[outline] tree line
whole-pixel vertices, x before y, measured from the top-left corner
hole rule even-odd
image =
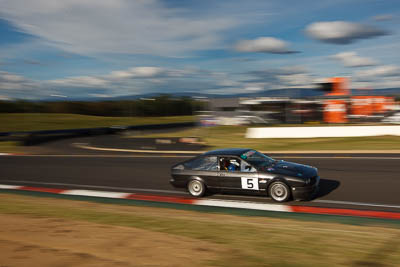
[[[0,101],[0,113],[68,113],[86,115],[123,117],[134,116],[171,116],[192,115],[197,111],[204,110],[205,102],[192,99],[188,97],[174,98],[164,95],[149,99],[127,100],[101,101],[25,101],[21,100],[15,101]]]

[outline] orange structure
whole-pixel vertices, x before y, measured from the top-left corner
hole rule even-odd
[[[329,96],[345,96],[349,95],[349,83],[348,78],[340,77],[334,77],[329,80],[332,85],[332,91],[327,94]]]
[[[381,114],[391,110],[394,104],[394,97],[378,96],[352,96],[351,99],[351,115],[366,116]]]
[[[329,123],[347,123],[347,111],[346,100],[340,99],[330,99],[324,101],[324,110],[323,114],[324,122]],[[329,84],[331,84],[331,90],[325,96],[336,96],[340,97],[349,95],[348,78],[340,77],[329,78]]]
[[[384,96],[376,96],[374,97],[373,98],[372,104],[373,108],[373,113],[375,114],[379,114],[385,112],[386,105],[386,97]]]
[[[324,112],[323,114],[324,122],[329,123],[345,123],[348,121],[346,115],[347,113],[346,102],[345,100],[341,100],[335,99],[337,100],[325,100],[324,105]]]
[[[373,99],[369,96],[355,96],[351,97],[351,113],[352,115],[363,116],[368,116],[372,115],[373,111]]]
[[[350,96],[349,82],[349,78],[339,77],[335,77],[329,79],[326,83],[322,83],[322,90],[328,91],[325,95],[331,99],[324,100],[324,109],[323,114],[324,122],[329,123],[345,123],[348,121],[347,116],[347,110],[349,107],[349,113],[355,116],[353,118],[360,118],[365,117],[367,118],[374,115],[380,115],[394,109],[395,103],[394,97],[378,96],[370,96],[366,95],[362,96]]]

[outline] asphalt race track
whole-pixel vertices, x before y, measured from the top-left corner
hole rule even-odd
[[[185,191],[175,189],[169,183],[169,177],[170,167],[174,164],[190,157],[178,155],[162,155],[150,154],[146,155],[96,152],[87,153],[83,150],[79,152],[77,148],[71,149],[64,146],[81,140],[70,139],[48,144],[53,149],[59,145],[59,154],[37,155],[0,156],[0,183],[7,184],[55,187],[60,188],[84,188],[108,191],[131,192],[144,192],[154,194],[170,194],[187,195]],[[400,211],[400,155],[369,155],[365,156],[299,155],[276,155],[275,159],[282,159],[310,165],[317,167],[322,178],[319,195],[311,202],[294,202],[290,204],[295,205],[299,203],[303,205],[365,209],[373,210]],[[269,198],[254,196],[222,195],[216,194],[208,197],[216,198],[257,201],[271,203]]]

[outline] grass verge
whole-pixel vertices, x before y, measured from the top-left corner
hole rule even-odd
[[[10,141],[0,141],[0,153],[16,153],[21,152],[21,147],[20,149],[19,144],[18,142]]]
[[[53,218],[70,221],[81,221],[112,226],[120,226],[141,229],[152,232],[167,233],[175,237],[179,242],[180,237],[190,238],[195,242],[205,241],[223,247],[226,253],[217,254],[215,260],[205,261],[204,266],[359,266],[396,266],[400,260],[400,228],[373,225],[359,226],[325,222],[299,221],[300,220],[240,216],[167,209],[121,205],[116,205],[48,198],[41,198],[9,194],[0,194],[0,215],[20,215],[22,220],[26,217],[38,217]],[[140,252],[151,254],[153,248],[149,247]]]
[[[87,128],[102,127],[121,125],[135,125],[156,124],[182,122],[190,122],[195,120],[195,116],[182,116],[160,117],[114,117],[92,116],[73,114],[58,114],[36,113],[7,113],[3,114],[0,114],[0,132],[19,131],[55,130],[62,129]]]
[[[143,135],[140,137],[199,137],[208,145],[212,148],[217,148],[238,147],[251,148],[264,151],[299,151],[322,150],[400,150],[400,137],[396,136],[357,137],[339,138],[301,138],[291,139],[279,138],[269,139],[265,138],[259,139],[255,139],[245,138],[246,131],[247,127],[243,126],[218,126],[216,127],[200,127],[169,133],[162,133]]]

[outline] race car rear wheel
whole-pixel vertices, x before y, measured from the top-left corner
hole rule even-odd
[[[284,183],[279,181],[276,181],[271,184],[268,189],[269,196],[275,201],[278,202],[284,202],[289,200],[290,196],[290,190],[288,186]]]
[[[195,197],[200,197],[204,196],[206,189],[206,188],[203,182],[198,180],[192,180],[187,184],[187,188],[190,194]]]

